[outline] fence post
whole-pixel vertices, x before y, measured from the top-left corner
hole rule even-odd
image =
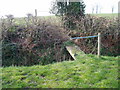
[[[37,9],[35,9],[35,23],[37,23]]]
[[[35,9],[35,17],[37,17],[37,9]]]
[[[101,33],[98,33],[98,57],[100,57],[101,45]]]

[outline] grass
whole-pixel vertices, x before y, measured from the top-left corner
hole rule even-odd
[[[32,66],[28,67],[23,66],[21,67],[13,66],[9,67],[5,67],[1,68],[2,70],[2,88],[117,88],[118,86],[118,57],[101,56],[101,58],[97,58],[97,56],[93,55],[86,55],[86,57],[77,56],[77,60],[75,61],[67,61],[51,64],[43,66],[39,65]]]
[[[55,24],[58,23],[56,24],[60,24],[61,20],[60,17],[54,16],[38,16],[38,18],[37,16],[38,20],[42,20],[49,21]],[[22,17],[20,18],[15,18],[15,20],[14,20],[17,25],[25,25],[26,23],[25,19],[26,20],[28,20],[24,18],[26,17]]]
[[[54,16],[55,15],[51,16],[38,16],[38,19],[44,20],[48,21],[49,20],[53,22],[54,20],[54,23],[60,24],[62,23],[60,23],[61,21],[60,17]],[[104,17],[111,18],[118,17],[118,13],[112,13],[114,14],[110,13],[106,14],[108,13],[103,13],[99,14],[90,14],[94,16]],[[26,24],[25,20],[22,16],[22,18],[15,18],[15,23],[19,25],[22,24],[22,25]]]
[[[103,13],[99,14],[90,14],[94,16],[104,17],[111,18],[118,17],[118,13],[112,13],[114,14],[110,13]]]

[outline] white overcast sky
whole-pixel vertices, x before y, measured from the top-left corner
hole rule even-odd
[[[34,16],[34,10],[37,9],[38,11],[38,15],[41,16],[49,16],[50,14],[49,15],[49,10],[51,6],[51,1],[54,1],[52,0],[0,0],[0,17],[6,15],[11,14],[15,16],[16,17],[22,17],[26,16],[27,13],[32,13]],[[84,12],[89,13],[93,12],[92,11],[92,7],[95,7],[96,5],[100,5],[99,6],[101,9],[101,13],[110,13],[112,12],[111,7],[114,6],[114,13],[117,13],[118,11],[118,3],[120,0],[83,0],[86,5],[86,11]]]

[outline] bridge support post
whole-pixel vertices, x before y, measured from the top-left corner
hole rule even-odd
[[[98,57],[100,57],[100,56],[101,52],[100,54],[101,48],[101,33],[98,33]]]

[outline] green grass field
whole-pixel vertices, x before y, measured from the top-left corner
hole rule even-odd
[[[23,66],[21,67],[13,66],[9,67],[5,67],[1,68],[2,70],[2,88],[117,88],[118,86],[118,57],[115,57],[101,56],[101,58],[96,57],[98,56],[92,55],[87,55],[83,57],[79,56],[78,56],[76,61],[66,61],[58,63],[51,64],[43,66],[39,65],[27,67]]]
[[[118,17],[118,13],[112,13],[114,14],[110,13],[103,13],[99,14],[92,14],[90,15],[102,17],[106,17],[109,18],[107,17],[111,18]]]
[[[61,20],[60,17],[54,16],[55,15],[51,16],[38,16],[39,19],[44,20],[48,20],[46,21],[50,20],[52,22],[60,24]],[[111,18],[118,17],[118,13],[112,13],[114,14],[110,13],[108,14],[100,13],[102,14],[92,14],[90,15],[101,17]],[[15,18],[15,23],[19,25],[20,24],[24,25],[26,23],[24,18]]]

